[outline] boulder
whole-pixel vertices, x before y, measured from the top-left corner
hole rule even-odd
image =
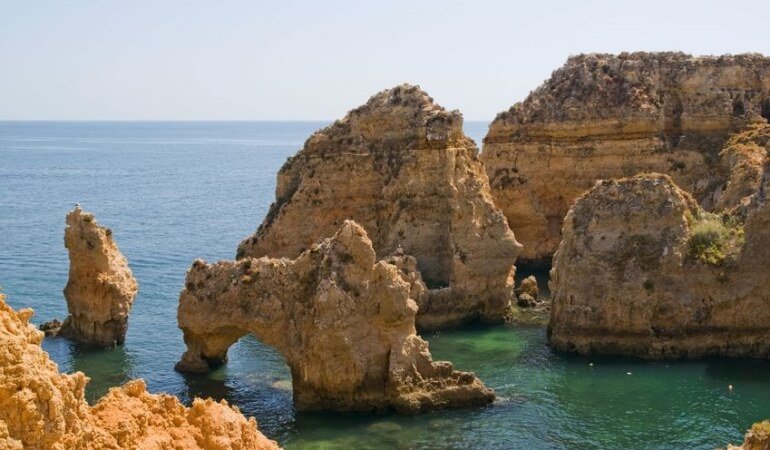
[[[565,218],[562,240],[556,253],[551,276],[552,307],[548,333],[551,345],[559,349],[584,353],[622,354],[652,359],[715,356],[769,358],[770,354],[770,272],[766,268],[770,262],[770,251],[765,244],[770,237],[770,209],[766,205],[765,194],[769,180],[766,163],[762,180],[757,190],[746,201],[745,217],[735,214],[715,214],[704,211],[690,194],[679,188],[670,176],[659,174],[646,174],[628,178],[602,181],[578,199]]]

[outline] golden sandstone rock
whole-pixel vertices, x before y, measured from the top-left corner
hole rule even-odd
[[[495,396],[473,374],[455,371],[450,362],[433,362],[426,342],[415,333],[417,306],[412,295],[420,291],[420,279],[401,277],[416,263],[410,257],[394,256],[400,266],[377,260],[372,242],[363,228],[352,221],[344,221],[334,237],[310,246],[294,260],[244,257],[234,262],[223,261],[209,265],[197,259],[187,275],[185,288],[180,295],[178,321],[188,348],[176,368],[185,371],[207,371],[210,365],[225,363],[228,347],[248,332],[282,353],[291,369],[295,409],[300,410],[376,410],[391,408],[401,412],[417,412],[439,409],[483,405],[491,402]]]
[[[555,256],[551,275],[552,305],[549,329],[550,343],[557,348],[584,353],[611,353],[653,358],[699,357],[710,355],[768,358],[770,353],[770,275],[766,268],[770,261],[767,243],[770,238],[770,209],[766,205],[766,193],[770,182],[766,155],[761,182],[751,196],[740,201],[745,205],[745,217],[737,213],[720,215],[708,213],[700,208],[693,197],[676,186],[667,175],[653,174],[600,182],[577,200],[565,219],[562,241]]]
[[[767,420],[760,422],[753,425],[748,431],[745,436],[744,443],[740,446],[735,446],[729,445],[726,450],[770,450],[770,421]]]
[[[564,217],[576,198],[593,186],[596,180],[627,177],[646,172],[669,174],[679,186],[692,194],[709,211],[715,206],[713,184],[719,182],[714,165],[728,135],[750,123],[770,121],[770,59],[756,54],[713,57],[694,57],[680,53],[622,53],[618,55],[596,54],[574,56],[522,102],[497,116],[486,135],[482,156],[496,205],[501,208],[524,248],[519,261],[548,261],[561,240],[560,233]]]
[[[313,134],[300,152],[288,160],[278,174],[276,200],[258,231],[240,244],[237,258],[269,256],[295,258],[314,243],[335,233],[345,219],[354,220],[367,230],[379,259],[397,251],[414,256],[422,278],[430,290],[417,299],[419,306],[417,322],[421,328],[439,328],[471,320],[502,321],[508,311],[512,297],[514,265],[520,247],[500,210],[492,204],[487,177],[479,160],[477,146],[462,133],[462,117],[458,111],[445,111],[418,87],[405,84],[379,93],[332,125]]]
[[[137,290],[137,283],[133,276],[126,259],[120,252],[113,240],[111,230],[98,225],[93,215],[77,207],[66,216],[65,245],[69,252],[70,266],[68,282],[64,290],[69,315],[62,325],[61,334],[82,342],[104,346],[110,346],[124,343],[129,315]]]
[[[82,372],[69,375],[59,373],[57,367],[40,346],[44,334],[28,324],[33,311],[27,309],[15,312],[4,301],[4,297],[0,294],[0,449],[100,450],[105,449],[202,449],[213,450],[236,449],[278,449],[277,444],[264,437],[257,429],[253,418],[247,420],[235,409],[223,402],[195,399],[190,408],[184,407],[174,396],[149,394],[142,380],[133,381],[120,388],[114,388],[93,407],[89,406],[84,399],[84,389],[88,379]]]

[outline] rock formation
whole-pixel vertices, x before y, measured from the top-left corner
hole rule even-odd
[[[292,374],[294,402],[296,410],[376,410],[392,408],[402,413],[480,405],[490,403],[495,396],[473,374],[455,371],[449,362],[433,362],[427,344],[415,332],[416,304],[413,297],[423,286],[418,278],[407,278],[415,259],[401,256],[393,257],[402,267],[382,261],[377,262],[372,242],[363,228],[352,221],[345,221],[334,236],[308,248],[294,260],[244,257],[237,261],[208,264],[196,259],[187,275],[185,287],[180,296],[178,319],[188,349],[176,367],[183,371],[207,371],[211,365],[225,363],[228,348],[243,335],[251,333],[284,356]]]
[[[727,450],[770,450],[770,421],[766,420],[765,421],[754,424],[748,431],[745,436],[744,443],[740,446],[729,445]]]
[[[33,311],[27,309],[16,312],[11,309],[0,294],[0,448],[9,450],[34,449],[54,450],[73,449],[92,450],[115,449],[169,449],[174,448],[219,450],[226,449],[278,449],[277,443],[267,439],[258,431],[253,418],[247,420],[235,409],[223,402],[195,399],[190,409],[184,406],[173,396],[148,394],[143,381],[133,381],[120,388],[114,388],[92,408],[84,399],[84,389],[88,379],[80,372],[71,375],[61,374],[40,345],[44,335],[28,324]]]
[[[78,206],[66,216],[65,245],[68,250],[70,262],[69,278],[64,293],[67,303],[69,315],[62,325],[61,334],[81,342],[104,346],[110,346],[124,342],[128,324],[128,318],[137,290],[137,283],[133,276],[126,259],[120,252],[113,240],[111,230],[98,225],[91,213],[84,212]]]
[[[399,249],[416,258],[419,271],[430,290],[419,302],[418,325],[422,328],[438,328],[470,320],[501,321],[505,315],[512,299],[514,263],[520,248],[499,209],[492,204],[487,177],[479,160],[477,146],[462,133],[462,117],[458,111],[448,111],[432,102],[432,98],[416,86],[402,85],[379,93],[332,125],[313,134],[300,152],[288,160],[278,174],[276,198],[259,230],[240,244],[237,257],[296,257],[315,242],[334,233],[344,220],[351,219],[362,225],[370,235],[379,259]]]
[[[715,160],[728,135],[751,122],[767,122],[770,118],[770,59],[756,54],[714,57],[694,57],[680,53],[623,53],[619,55],[593,54],[572,57],[540,87],[494,120],[484,141],[483,161],[489,178],[495,203],[501,208],[524,248],[518,262],[548,261],[559,244],[563,218],[575,199],[598,180],[632,176],[646,171],[669,174],[678,185],[692,194],[708,210],[714,207]]]
[[[536,278],[531,275],[522,280],[520,285],[515,292],[517,299],[517,305],[521,307],[532,307],[537,305],[539,291]]]
[[[698,357],[710,355],[768,358],[770,353],[770,252],[766,244],[770,238],[770,208],[765,205],[769,179],[766,158],[762,178],[754,194],[739,202],[746,205],[744,215],[737,213],[719,215],[705,212],[691,195],[676,186],[670,177],[658,174],[640,175],[630,178],[597,182],[596,186],[578,199],[565,218],[562,241],[555,255],[551,278],[552,304],[549,332],[551,344],[557,348],[584,353],[608,353],[654,358]],[[745,192],[744,187],[729,185],[726,191]]]

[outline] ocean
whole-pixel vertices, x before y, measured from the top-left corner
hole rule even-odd
[[[231,348],[229,364],[205,376],[184,376],[172,370],[185,348],[176,321],[176,307],[186,271],[194,259],[233,259],[238,242],[258,227],[274,197],[276,173],[287,157],[299,150],[308,136],[326,124],[322,122],[0,122],[0,286],[14,308],[33,307],[36,323],[67,316],[62,292],[68,275],[68,258],[63,243],[64,218],[75,202],[96,215],[98,223],[111,228],[140,285],[125,345],[109,350],[87,348],[60,338],[46,338],[43,345],[63,372],[83,371],[92,379],[86,391],[90,402],[129,379],[144,377],[151,392],[168,392],[187,402],[194,396],[225,398],[258,421],[260,430],[289,449],[683,449],[710,449],[739,441],[751,423],[770,416],[770,362],[718,359],[696,361],[650,362],[620,358],[591,358],[555,352],[547,347],[544,327],[476,326],[427,334],[434,358],[451,360],[459,370],[473,371],[498,394],[498,400],[489,407],[418,415],[297,413],[292,408],[290,373],[280,355],[248,336]],[[488,124],[469,121],[465,132],[480,144]]]

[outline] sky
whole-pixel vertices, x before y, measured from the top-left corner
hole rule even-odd
[[[419,85],[445,107],[460,110],[467,120],[490,120],[532,91],[570,56],[578,53],[677,50],[696,55],[753,52],[770,55],[770,0],[628,1],[493,1],[413,0],[409,1],[175,0],[0,0],[0,120],[328,120],[339,118],[380,90],[405,82]]]

